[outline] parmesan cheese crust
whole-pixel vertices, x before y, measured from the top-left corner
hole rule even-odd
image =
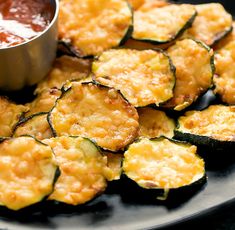
[[[212,85],[212,80],[214,73],[213,50],[206,47],[202,44],[193,40],[189,39],[185,39],[180,41],[177,41],[175,45],[171,46],[167,51],[171,58],[173,63],[176,68],[176,84],[174,90],[174,94],[173,98],[168,101],[164,106],[165,107],[174,109],[179,111],[184,109],[193,103],[204,92]]]
[[[233,106],[216,105],[212,105],[206,109],[202,111],[190,111],[186,112],[185,116],[180,117],[178,121],[179,123],[179,128],[176,130],[184,133],[188,133],[203,136],[209,137],[217,140],[226,141],[234,141],[235,119],[235,107]]]
[[[232,40],[234,41],[229,42],[226,46],[217,51],[216,55],[215,53],[216,74],[214,77],[214,83],[215,87],[214,91],[216,95],[217,94],[221,97],[222,101],[228,104],[235,104],[235,51],[235,40]]]
[[[151,41],[158,43],[166,43],[172,41],[191,25],[196,13],[195,7],[193,5],[185,4],[178,5],[174,4],[169,5],[165,2],[154,1],[152,2],[148,2],[140,7],[134,14],[134,30],[132,36],[132,38],[139,40]]]
[[[132,25],[132,12],[125,0],[83,0],[81,5],[80,0],[60,0],[59,27],[59,38],[70,42],[74,49],[82,56],[97,55],[110,48],[118,46],[128,31],[130,26]]]
[[[31,137],[20,137],[4,140],[0,145],[0,166],[1,170],[0,177],[0,203],[12,210],[17,210],[38,202],[48,195],[52,192],[55,173],[57,168],[55,164],[52,151],[50,147],[40,143]]]
[[[191,184],[197,181],[203,177],[205,173],[204,161],[196,155],[197,146],[192,145],[175,143],[166,139],[162,138],[155,140],[143,139],[129,146],[129,149],[124,154],[123,170],[125,174],[139,185],[144,188],[152,189],[156,188],[168,189],[177,188]]]
[[[32,103],[27,103],[26,105],[29,109],[29,110],[25,115],[25,117],[28,117],[34,114],[42,112],[49,112],[52,108],[54,105],[56,100],[60,97],[61,93],[61,90],[54,88],[50,88],[52,89],[46,89],[41,92],[36,98],[36,99],[31,102]]]
[[[162,136],[162,135],[171,138],[174,136],[174,132],[175,124],[174,120],[168,117],[165,113],[165,112],[146,107],[147,108],[139,108],[138,110],[140,127],[139,134],[140,137],[154,138]]]
[[[37,86],[35,93],[38,94],[45,90],[47,90],[51,88],[54,88],[61,89],[64,84],[68,81],[73,80],[80,80],[87,77],[90,73],[91,67],[91,61],[87,59],[82,59],[65,55],[58,58],[56,59],[52,68],[52,69],[48,75],[48,76],[43,79]]]
[[[143,51],[128,49],[117,49],[104,52],[97,61],[93,62],[92,69],[96,81],[104,85],[118,89],[130,103],[136,107],[147,106],[145,105],[154,104],[158,105],[163,102],[164,102],[173,96],[173,89],[175,82],[174,68],[171,63],[170,59],[161,51],[149,50],[143,50]]]
[[[39,140],[42,140],[53,137],[53,134],[51,129],[47,120],[47,113],[38,113],[40,114],[35,114],[23,120],[16,125],[16,128],[14,132],[14,137],[18,137],[24,135],[30,135],[34,137]]]
[[[55,185],[53,193],[49,197],[50,200],[54,200],[62,202],[69,204],[74,205],[82,204],[88,202],[96,196],[104,191],[107,185],[106,178],[106,174],[110,174],[109,169],[107,166],[107,157],[103,156],[92,142],[87,139],[80,137],[63,137],[59,137],[46,140],[43,141],[52,147],[56,157],[56,161],[59,166],[61,173]]]
[[[232,16],[228,13],[227,13],[222,5],[218,3],[208,3],[210,4],[206,4],[196,5],[196,9],[198,13],[198,14],[192,26],[189,30],[187,30],[183,36],[184,37],[192,37],[202,41],[203,42],[209,46],[213,45],[216,42],[225,36],[232,28]]]
[[[91,83],[87,83],[71,82],[71,88],[57,101],[56,105],[51,112],[49,116],[50,123],[57,136],[68,135],[81,135],[95,140],[99,146],[105,149],[113,151],[117,151],[123,148],[134,140],[138,133],[139,124],[138,121],[138,115],[136,109],[127,102],[121,95],[121,94],[114,89],[101,86]]]
[[[8,137],[12,136],[13,131],[14,127],[19,120],[23,113],[28,111],[28,107],[26,106],[21,105],[17,105],[11,102],[7,99],[3,97],[0,97],[0,137]]]

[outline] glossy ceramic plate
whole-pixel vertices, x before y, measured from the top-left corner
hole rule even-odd
[[[134,195],[134,191],[124,191],[120,184],[114,184],[109,188],[107,192],[88,204],[83,206],[74,207],[44,203],[39,204],[19,212],[12,212],[3,208],[0,212],[0,229],[16,230],[25,229],[65,229],[69,230],[76,229],[82,230],[99,229],[118,229],[122,230],[143,229],[158,229],[198,217],[219,208],[224,205],[235,201],[235,157],[230,156],[233,150],[230,152],[211,153],[207,153],[211,155],[207,158],[213,159],[213,162],[207,162],[207,172],[208,180],[206,185],[204,186],[192,196],[183,198],[174,202],[149,204],[132,201],[125,198],[125,193],[130,193],[127,195]],[[206,106],[210,103],[215,103],[214,98],[209,91],[197,104],[197,108],[202,108]],[[231,13],[235,12],[235,2],[228,0],[226,1],[220,1]],[[185,1],[183,2],[203,3],[211,1]],[[223,157],[223,162],[220,161]]]

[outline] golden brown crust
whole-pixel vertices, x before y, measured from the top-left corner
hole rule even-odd
[[[173,98],[168,101],[163,107],[169,108],[180,111],[184,109],[193,103],[204,92],[212,85],[212,80],[214,72],[213,53],[213,49],[210,50],[202,44],[191,39],[186,39],[177,41],[175,45],[171,46],[167,51],[171,58],[173,63],[176,68],[176,84],[174,90],[174,94]]]
[[[56,59],[52,68],[52,69],[46,78],[43,79],[37,86],[35,93],[38,94],[40,93],[46,89],[54,88],[61,89],[61,88],[67,81],[74,80],[79,80],[87,77],[90,73],[91,65],[91,61],[87,59],[82,59],[65,55],[58,58]]]
[[[59,26],[59,39],[68,40],[76,51],[82,56],[97,55],[110,48],[118,46],[123,38],[124,38],[129,28],[132,24],[132,12],[125,0],[98,0],[94,1],[88,0],[83,0],[82,5],[79,0],[61,0],[60,3]]]
[[[163,135],[167,137],[172,138],[174,134],[175,123],[173,119],[169,118],[165,113],[165,112],[150,108],[146,107],[147,108],[138,108],[139,120],[140,126],[139,135],[140,137],[155,138]]]
[[[142,139],[138,142],[134,143],[130,145],[128,150],[124,153],[124,157],[123,168],[124,172],[129,178],[133,180],[143,188],[160,188],[165,189],[178,188],[184,186],[189,185],[203,177],[205,173],[204,161],[196,155],[197,146],[192,145],[175,143],[164,138],[154,140]]]
[[[51,193],[53,188],[53,183],[55,178],[56,166],[54,160],[52,151],[50,147],[40,143],[31,137],[19,137],[3,141],[0,145],[0,166],[1,170],[0,179],[0,187],[2,188],[0,191],[0,203],[10,209],[17,210],[38,202]]]
[[[198,13],[198,14],[191,28],[187,30],[183,37],[192,37],[202,41],[209,46],[213,45],[214,43],[224,37],[224,33],[225,34],[231,29],[232,25],[232,16],[228,13],[227,13],[222,5],[218,3],[208,3],[210,4],[205,4],[197,5],[195,6]]]
[[[13,133],[12,133],[15,126],[18,121],[23,114],[24,113],[28,111],[28,107],[26,106],[21,105],[17,105],[6,98],[4,97],[0,97],[0,137],[8,137],[12,136]]]
[[[169,59],[163,52],[154,50],[142,50],[142,51],[131,49],[115,49],[104,52],[97,61],[93,62],[92,69],[96,81],[104,85],[118,89],[131,104],[137,107],[145,106],[151,104],[159,105],[161,103],[166,101],[173,96],[173,89],[175,82],[175,78],[173,69]]]
[[[104,191],[107,185],[106,178],[106,174],[110,171],[107,166],[107,158],[101,154],[97,148],[90,140],[79,137],[67,137],[63,136],[65,137],[60,137],[44,140],[53,150],[55,154],[56,161],[59,166],[61,173],[55,185],[53,193],[50,195],[49,199],[58,201],[73,205],[83,204],[91,200],[96,196]]]
[[[223,141],[234,141],[235,119],[235,107],[233,106],[216,105],[212,105],[206,109],[202,111],[189,111],[183,116],[178,119],[179,124],[179,128],[177,130],[181,132],[186,133],[194,134],[200,136],[206,136],[215,139]]]
[[[138,119],[138,115],[136,109],[132,106],[122,97],[120,93],[113,89],[102,86],[99,86],[93,83],[86,83],[72,82],[70,90],[68,91],[58,100],[56,105],[50,114],[49,118],[52,126],[58,136],[67,135],[81,135],[92,139],[96,141],[98,145],[105,149],[113,151],[117,151],[123,148],[135,139],[137,135],[139,126]]]

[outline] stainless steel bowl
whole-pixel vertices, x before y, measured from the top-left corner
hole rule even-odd
[[[54,16],[48,28],[40,34],[31,40],[21,44],[14,46],[0,49],[0,89],[5,90],[17,90],[21,89],[26,86],[30,86],[37,83],[46,76],[50,69],[54,60],[56,55],[57,43],[57,26],[59,7],[59,0],[50,0],[51,5],[54,9]]]

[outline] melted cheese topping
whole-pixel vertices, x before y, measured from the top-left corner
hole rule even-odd
[[[10,209],[17,210],[38,202],[42,200],[44,197],[52,192],[54,179],[56,170],[56,166],[53,160],[53,154],[50,147],[42,144],[30,137],[21,137],[17,138],[6,140],[0,144],[0,166],[1,170],[0,177],[0,203],[6,206]]]
[[[192,145],[175,143],[166,139],[161,138],[157,140],[153,141],[147,139],[143,139],[137,143],[133,143],[125,153],[124,156],[123,168],[126,175],[137,183],[142,187],[151,189],[158,188],[168,189],[182,187],[190,184],[197,181],[203,177],[205,173],[204,163],[203,159],[199,158],[196,154],[197,147]]]
[[[140,127],[139,134],[142,137],[155,138],[160,136],[163,135],[170,138],[173,137],[174,133],[175,124],[174,120],[169,118],[165,113],[165,112],[145,107],[147,108],[139,108],[138,110]]]
[[[134,140],[137,135],[139,126],[138,119],[138,115],[136,109],[127,102],[123,98],[116,90],[107,88],[102,86],[98,86],[92,83],[86,84],[88,83],[82,84],[74,81],[70,90],[64,94],[62,98],[58,100],[56,105],[50,115],[50,121],[58,136],[67,135],[81,135],[95,140],[100,147],[113,151],[118,151]]]
[[[174,97],[163,106],[170,108],[174,108],[176,110],[181,110],[187,107],[193,103],[198,97],[202,93],[206,91],[210,87],[212,83],[213,71],[211,62],[213,57],[213,50],[208,51],[206,47],[201,44],[194,41],[190,39],[186,39],[179,41],[177,41],[175,45],[171,46],[168,50],[168,54],[169,54],[176,68],[176,84],[174,90]]]
[[[44,112],[49,112],[52,108],[54,106],[55,102],[60,95],[61,95],[61,91],[55,88],[51,88],[53,89],[46,89],[41,92],[36,98],[33,102],[26,104],[27,107],[28,105],[29,111],[24,115],[27,116],[27,117],[37,113]]]
[[[134,10],[138,9],[140,6],[144,4],[146,0],[128,0],[129,3]]]
[[[174,40],[179,33],[186,28],[187,23],[189,23],[192,18],[196,13],[195,6],[187,4],[177,5],[173,4],[169,5],[166,3],[162,2],[163,4],[159,6],[159,1],[153,1],[155,2],[146,3],[135,12],[134,17],[134,31],[132,37],[138,40],[147,40],[161,42],[159,43],[168,42]]]
[[[34,137],[39,140],[42,140],[53,137],[53,133],[52,133],[51,129],[47,120],[47,114],[36,114],[31,117],[30,117],[23,122],[19,122],[21,123],[16,127],[14,134],[15,138],[16,137],[24,135],[30,135]]]
[[[122,166],[123,154],[119,153],[117,153],[105,152],[105,157],[106,155],[108,163],[107,165],[111,172],[110,176],[108,177],[107,178],[108,181],[119,180],[121,176],[122,172]]]
[[[43,141],[51,146],[55,154],[57,163],[59,166],[61,173],[54,187],[54,192],[50,195],[49,199],[58,201],[73,205],[82,204],[89,201],[95,197],[95,196],[104,191],[107,185],[106,180],[106,175],[108,171],[110,171],[107,167],[107,158],[100,153],[94,144],[90,141],[86,139],[79,137],[59,137],[50,139]]]
[[[179,126],[178,131],[185,133],[189,133],[197,135],[211,137],[211,138],[223,141],[235,141],[234,135],[235,125],[235,107],[233,106],[213,105],[208,108],[202,111],[189,111],[183,116],[179,118]]]
[[[35,93],[40,93],[46,89],[54,88],[61,89],[64,84],[68,81],[73,80],[79,80],[87,77],[90,73],[91,65],[91,61],[74,57],[71,57],[65,55],[61,57],[56,59],[55,61],[52,69],[46,78],[45,78],[38,84]]]
[[[145,50],[141,51],[128,49],[118,49],[114,50],[110,50],[105,52],[99,57],[98,61],[93,62],[92,70],[95,75],[95,80],[105,85],[118,89],[131,104],[137,107],[141,106],[145,106],[153,103],[158,104],[167,100],[173,96],[173,88],[175,81],[175,77],[170,65],[169,59],[166,55],[159,51],[149,50]]]
[[[9,137],[12,135],[13,129],[16,124],[19,120],[21,116],[23,113],[28,111],[28,108],[25,106],[21,105],[17,105],[9,101],[5,98],[4,97],[0,97],[0,137]]]
[[[224,8],[221,4],[217,3],[209,3],[211,4],[206,4],[196,5],[196,9],[198,13],[198,14],[191,28],[188,31],[187,29],[186,33],[182,36],[187,37],[189,36],[195,38],[202,41],[206,44],[210,46],[214,44],[217,40],[221,39],[231,28],[232,24],[232,16],[226,12]]]
[[[217,51],[215,58],[216,70],[216,74],[214,77],[214,81],[215,87],[214,92],[220,96],[223,102],[230,104],[235,104],[235,52],[235,40],[234,40],[229,43],[223,48]]]
[[[76,50],[83,56],[92,55],[97,55],[110,48],[118,46],[123,38],[124,38],[128,30],[132,23],[132,15],[131,10],[125,0],[82,0],[82,4],[80,0],[61,0],[60,3],[59,26],[59,39],[69,40]]]

